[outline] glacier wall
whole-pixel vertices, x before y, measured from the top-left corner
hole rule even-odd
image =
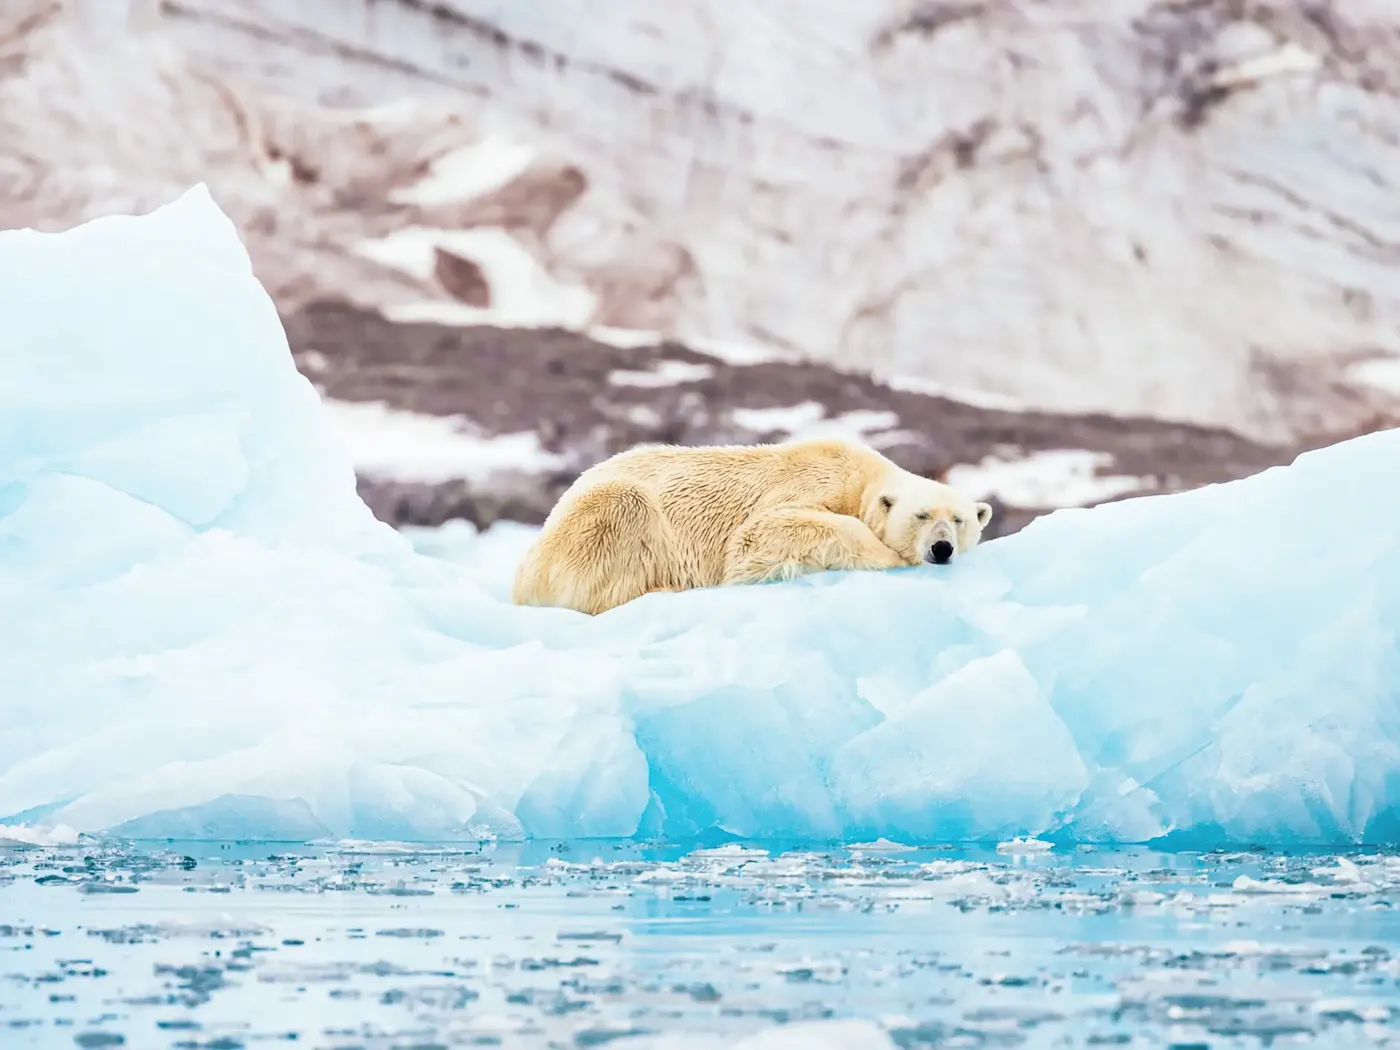
[[[1177,495],[1056,513],[950,567],[817,576],[792,584],[650,596],[598,618],[505,605],[452,562],[424,557],[366,511],[312,388],[294,369],[276,314],[229,222],[201,187],[145,218],[105,217],[62,234],[0,233],[0,316],[6,317],[0,396],[0,822],[161,837],[474,839],[481,837],[706,836],[960,840],[1034,834],[1070,841],[1329,843],[1395,839],[1400,804],[1400,517],[1400,431],[1354,439],[1245,480]]]

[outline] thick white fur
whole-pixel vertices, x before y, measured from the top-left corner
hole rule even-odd
[[[702,447],[648,446],[624,452],[585,471],[561,497],[516,572],[513,600],[519,604],[565,607],[594,615],[650,592],[787,579],[812,571],[886,569],[963,553],[977,544],[993,510],[950,486],[903,470],[875,450],[854,441],[818,440],[776,445]]]

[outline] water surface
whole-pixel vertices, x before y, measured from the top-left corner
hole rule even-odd
[[[1163,854],[1140,850],[999,851],[993,848],[902,850],[885,843],[839,848],[733,844],[709,849],[572,841],[460,848],[151,843],[0,848],[0,1047],[232,1048],[287,1045],[333,1048],[519,1047],[706,1048],[752,1043],[754,1047],[1145,1047],[1374,1046],[1397,1042],[1400,858],[1385,855]]]

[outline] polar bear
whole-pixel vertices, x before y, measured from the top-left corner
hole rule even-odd
[[[595,615],[650,592],[783,580],[814,571],[885,569],[927,562],[940,565],[977,545],[993,509],[948,485],[907,472],[876,451],[855,441],[828,439],[773,445],[689,447],[643,446],[619,454],[585,471],[562,495],[517,569],[512,595],[516,604],[564,607]]]

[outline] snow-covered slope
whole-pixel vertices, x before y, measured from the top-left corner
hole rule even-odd
[[[1150,3],[763,0],[712,2],[421,0],[88,0],[10,0],[1,16],[0,73],[0,223],[57,226],[109,211],[151,207],[202,178],[245,233],[262,278],[283,304],[336,292],[407,317],[639,328],[679,337],[766,343],[832,361],[998,393],[1052,409],[1130,412],[1234,426],[1265,439],[1353,426],[1395,403],[1393,355],[1400,352],[1400,8],[1383,0]]]

